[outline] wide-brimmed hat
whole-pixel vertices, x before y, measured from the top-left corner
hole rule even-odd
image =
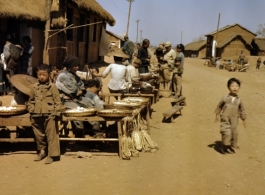
[[[28,75],[22,74],[17,74],[15,75],[14,75],[10,78],[11,82],[17,89],[25,94],[30,95],[30,85],[35,83],[38,82],[38,79]]]
[[[107,56],[113,56],[120,57],[124,58],[129,59],[129,56],[125,54],[122,50],[118,49],[116,49],[116,50],[107,54]]]
[[[171,42],[166,42],[165,45],[165,47],[170,47],[171,46]]]
[[[135,59],[134,62],[135,63],[139,65],[143,64],[141,63],[143,62],[139,59]]]

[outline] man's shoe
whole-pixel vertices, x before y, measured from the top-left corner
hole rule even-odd
[[[46,157],[46,154],[44,153],[39,153],[38,156],[33,160],[36,161],[40,161]]]
[[[51,164],[53,161],[53,159],[49,156],[48,156],[45,161],[45,164]]]

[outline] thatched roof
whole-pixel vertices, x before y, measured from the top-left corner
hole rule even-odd
[[[94,0],[71,0],[74,2],[78,5],[79,8],[83,8],[87,10],[87,11],[91,11],[95,13],[96,13],[102,17],[102,19],[106,20],[107,21],[109,25],[114,26],[116,22],[115,20],[110,13],[105,10],[99,3]]]
[[[38,20],[45,21],[48,17],[49,19],[49,14],[46,14],[46,0],[0,0],[0,17],[10,17],[21,18],[31,20]],[[115,20],[110,13],[105,10],[100,4],[94,0],[72,0],[72,2],[76,3],[79,8],[87,10],[95,13],[101,16],[101,18],[109,23],[109,25],[114,26],[116,21]]]
[[[46,19],[46,15],[45,11],[46,5],[46,0],[0,0],[0,17],[10,17],[21,18],[31,20],[38,20],[45,21]]]
[[[229,25],[227,25],[222,28],[218,29],[218,32],[222,31],[235,26],[237,25],[242,28],[256,36],[257,36],[257,35],[246,28],[236,23],[235,24]],[[206,36],[211,36],[209,35],[214,36],[217,32],[217,30],[214,31],[205,35]]]
[[[219,44],[217,41],[217,45],[216,48],[221,48],[228,44],[230,42],[234,39],[238,37],[243,39],[244,40],[241,35],[235,34],[228,37],[229,38],[220,41]]]
[[[258,46],[261,51],[265,51],[265,38],[256,38],[253,40],[256,45]]]
[[[109,34],[114,37],[123,41],[124,41],[124,37],[118,35],[110,31],[106,30],[105,30],[107,34]]]
[[[199,40],[201,41],[192,42],[186,45],[185,46],[185,50],[188,51],[186,50],[197,51],[199,50],[206,45],[206,40]]]

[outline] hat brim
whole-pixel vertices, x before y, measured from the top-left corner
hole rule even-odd
[[[127,55],[122,51],[118,49],[119,50],[116,50],[107,54],[107,56],[114,56],[123,58],[128,59],[129,59],[129,56]]]
[[[35,83],[38,82],[38,79],[34,77],[28,75],[20,74],[15,74],[17,75],[13,75],[10,79],[11,83],[20,91],[27,95],[30,95],[30,85]]]

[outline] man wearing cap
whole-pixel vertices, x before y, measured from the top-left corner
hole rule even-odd
[[[132,63],[132,57],[134,50],[134,45],[132,41],[130,41],[128,35],[125,35],[124,38],[125,42],[123,48],[122,47],[123,52],[129,56],[129,60],[128,58],[129,63]]]
[[[106,78],[107,77],[109,73],[111,73],[111,77],[109,81],[108,86],[110,93],[122,93],[128,86],[128,85],[125,79],[126,77],[126,73],[127,67],[124,65],[125,61],[130,57],[127,55],[119,49],[115,50],[115,51],[108,54],[106,55],[113,56],[114,58],[114,60],[115,62],[111,64],[101,73],[93,73],[92,72],[93,76]]]
[[[138,70],[139,66],[141,66],[142,63],[140,59],[135,59],[133,63],[133,64],[128,65],[127,68],[126,79],[128,83],[128,87],[131,87],[132,85],[132,81],[133,77],[135,77],[139,76],[139,74]]]
[[[84,84],[80,78],[76,73],[78,69],[80,62],[78,58],[73,56],[66,58],[63,64],[63,65],[67,68],[61,72],[58,76],[56,80],[56,86],[59,90],[62,101],[62,103],[65,107],[69,109],[73,109],[79,107],[90,108],[94,107],[90,99],[86,97],[85,96],[86,91],[84,85]],[[84,129],[84,126],[82,121],[74,121],[73,123],[77,129]],[[93,126],[93,130],[98,131],[100,130],[99,123],[97,122],[91,121],[93,122],[88,122]]]
[[[138,50],[138,53],[137,58],[141,60],[142,64],[139,68],[139,73],[147,73],[149,72],[148,67],[150,64],[150,57],[151,57],[148,52],[148,48],[150,44],[150,41],[148,39],[144,39],[142,45]]]
[[[165,43],[164,42],[160,42],[159,47],[163,49],[164,51],[165,47]]]
[[[167,83],[168,84],[170,82],[171,78],[171,73],[174,68],[174,61],[176,57],[176,53],[171,47],[171,42],[166,42],[165,45],[165,49],[164,56],[159,59],[161,63],[160,64],[160,69],[162,72],[163,81]]]

